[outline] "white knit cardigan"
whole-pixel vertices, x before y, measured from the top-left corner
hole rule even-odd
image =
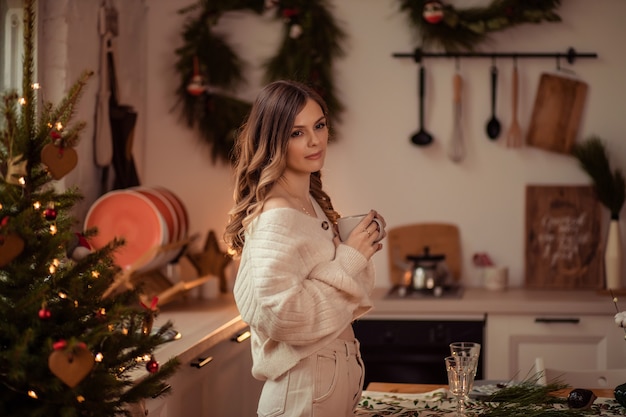
[[[335,248],[332,228],[321,208],[314,202],[318,218],[314,218],[292,208],[273,208],[259,215],[247,229],[239,268],[234,287],[235,300],[243,320],[251,327],[251,346],[253,361],[252,375],[259,380],[275,379],[296,365],[299,361],[332,342],[351,322],[365,314],[373,306],[369,296],[374,286],[375,276],[373,264],[352,247],[342,244]]]

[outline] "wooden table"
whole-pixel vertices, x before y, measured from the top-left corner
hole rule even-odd
[[[368,392],[369,391],[399,393],[423,393],[432,391],[443,387],[443,388],[447,387],[446,385],[436,384],[420,384],[398,383],[372,382],[367,387]],[[610,398],[614,397],[614,389],[592,389],[595,395],[599,397]],[[556,395],[565,396],[572,390],[570,389],[566,389],[554,392]]]

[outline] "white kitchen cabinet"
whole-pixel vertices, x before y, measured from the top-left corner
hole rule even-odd
[[[147,417],[209,417],[256,416],[256,409],[262,386],[262,382],[255,380],[251,374],[252,361],[249,341],[244,330],[222,341],[201,354],[190,362],[181,364],[178,372],[170,379],[171,393],[163,397],[146,401]]]
[[[535,374],[534,364],[537,357],[542,357],[546,367],[568,370],[601,369],[622,368],[626,367],[626,343],[623,330],[616,326],[612,315],[596,315],[488,314],[487,321],[484,353],[486,361],[486,378],[492,380],[521,380]]]

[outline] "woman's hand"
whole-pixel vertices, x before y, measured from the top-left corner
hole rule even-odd
[[[363,254],[368,260],[377,252],[381,250],[383,246],[380,241],[386,237],[386,222],[383,217],[374,210],[371,210],[358,225],[354,229],[343,243],[354,248]],[[374,219],[378,220],[378,224],[375,220]]]

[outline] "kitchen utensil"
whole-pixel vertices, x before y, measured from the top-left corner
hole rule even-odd
[[[523,139],[520,125],[518,119],[518,97],[519,81],[517,65],[515,64],[513,69],[512,80],[512,121],[507,133],[506,144],[509,147],[515,148],[523,146]]]
[[[404,279],[406,270],[406,255],[420,254],[427,245],[433,253],[440,253],[446,255],[446,263],[450,273],[450,279],[458,282],[461,278],[461,254],[460,233],[457,225],[446,223],[413,223],[388,229],[387,243],[389,262],[389,276],[392,285],[407,285]]]
[[[454,120],[454,126],[448,155],[453,162],[459,162],[463,160],[465,156],[465,149],[463,141],[461,122],[461,114],[462,102],[461,98],[463,81],[461,75],[457,72],[453,78],[453,88],[454,96],[453,100]]]
[[[531,119],[527,132],[526,141],[528,145],[555,152],[570,154],[576,139],[585,102],[588,88],[587,84],[570,76],[543,73],[540,79]]]
[[[492,64],[491,69],[491,95],[492,115],[490,120],[488,121],[486,129],[488,137],[493,140],[497,139],[499,137],[501,130],[501,125],[499,121],[496,116],[496,107],[497,85],[497,81],[498,71],[496,66]]]
[[[425,70],[423,66],[420,66],[419,71],[418,89],[419,101],[419,125],[420,123],[419,131],[414,134],[411,138],[412,143],[418,146],[426,146],[431,144],[433,140],[433,136],[424,129],[424,107],[425,85]]]
[[[412,261],[412,272],[410,286],[411,290],[434,290],[443,288],[448,281],[449,271],[445,262],[445,254],[431,254],[429,246],[425,246],[422,255],[407,255],[407,260]]]

